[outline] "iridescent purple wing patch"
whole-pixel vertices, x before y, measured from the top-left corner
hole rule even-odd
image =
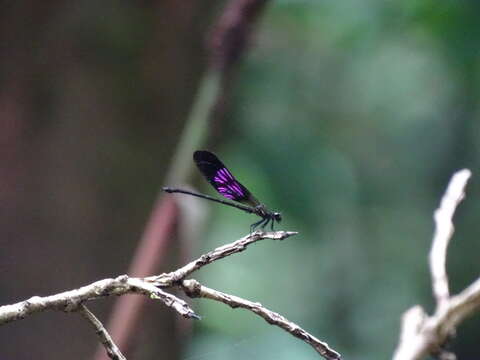
[[[206,151],[196,151],[194,154],[194,160],[201,172],[209,182],[220,194],[226,198],[240,202],[252,202],[253,198],[250,193],[241,183],[237,181],[225,166],[213,153]]]
[[[245,198],[245,191],[240,183],[234,179],[233,175],[224,167],[217,171],[213,179],[214,185],[217,191],[225,197],[230,199],[237,200]]]

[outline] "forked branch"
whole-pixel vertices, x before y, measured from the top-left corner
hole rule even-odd
[[[435,222],[435,230],[429,257],[433,292],[436,302],[436,308],[434,314],[430,317],[418,304],[404,314],[402,321],[402,328],[400,340],[394,355],[394,360],[420,360],[431,354],[445,354],[443,346],[446,341],[454,332],[461,321],[480,309],[480,278],[456,296],[450,296],[446,266],[446,258],[448,245],[454,231],[452,219],[457,206],[464,197],[464,191],[471,174],[470,170],[464,169],[454,174],[441,201],[439,208],[435,212],[434,216]],[[454,354],[448,354],[449,358],[454,358]]]
[[[294,232],[277,231],[279,232],[256,232],[234,242],[215,249],[173,272],[145,278],[135,278],[122,275],[115,278],[101,280],[80,288],[45,297],[35,296],[29,299],[10,305],[0,306],[0,325],[24,318],[30,315],[47,310],[55,310],[69,312],[78,311],[94,328],[111,359],[121,360],[125,359],[101,323],[85,306],[86,302],[112,295],[142,294],[161,301],[184,317],[198,319],[200,318],[185,301],[166,291],[166,289],[182,289],[189,297],[203,297],[222,302],[233,308],[240,307],[251,311],[260,316],[268,322],[281,328],[312,346],[318,353],[328,360],[335,360],[340,359],[340,355],[329,347],[327,343],[321,341],[284,317],[268,309],[257,303],[211,289],[201,285],[194,279],[185,280],[187,276],[207,265],[231,255],[244,251],[251,244],[263,239],[282,240],[298,233]]]

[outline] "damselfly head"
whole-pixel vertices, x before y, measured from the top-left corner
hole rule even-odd
[[[273,216],[274,221],[275,221],[279,223],[281,222],[282,218],[281,213],[277,212],[275,212],[274,211]]]

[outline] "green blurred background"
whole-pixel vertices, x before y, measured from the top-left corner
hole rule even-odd
[[[478,276],[478,183],[476,179],[480,145],[478,104],[480,65],[478,14],[480,3],[473,1],[359,1],[280,0],[269,2],[260,20],[251,47],[237,69],[225,121],[206,130],[216,140],[209,146],[259,199],[284,216],[278,229],[300,231],[299,235],[282,242],[261,242],[245,252],[202,269],[195,277],[209,287],[257,301],[288,318],[337,349],[346,359],[389,359],[398,340],[401,314],[414,303],[433,309],[427,258],[433,230],[432,214],[453,171],[467,166],[474,172],[466,197],[455,218],[456,232],[447,257],[452,293],[460,291]],[[59,1],[31,2],[6,1],[0,16],[0,247],[0,300],[2,304],[73,288],[104,277],[125,273],[179,142],[208,61],[205,40],[223,9],[224,2],[144,2],[113,1],[69,3]],[[148,307],[148,315],[137,335],[141,346],[132,359],[313,359],[319,356],[308,346],[246,311],[231,309],[209,300],[188,300],[203,318],[189,332],[188,325],[157,303]],[[89,359],[97,343],[94,335],[81,319],[66,314],[47,313],[0,328],[0,358],[5,359],[70,359]],[[207,203],[208,221],[189,250],[190,258],[244,235],[255,218],[230,208]],[[460,359],[478,359],[478,315],[462,324],[451,346]],[[94,303],[93,309],[106,321],[113,299]],[[193,185],[210,194],[214,191],[197,176]],[[161,271],[173,270],[179,263],[173,256]],[[168,340],[175,331],[177,342]],[[171,324],[158,329],[158,322]]]

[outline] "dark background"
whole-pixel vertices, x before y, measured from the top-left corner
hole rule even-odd
[[[215,151],[246,186],[261,200],[285,217],[279,229],[300,231],[300,235],[283,242],[263,242],[238,255],[205,268],[195,276],[210,287],[256,301],[286,316],[338,350],[347,359],[384,359],[390,357],[398,339],[401,313],[417,303],[432,311],[433,305],[427,259],[433,229],[432,214],[453,171],[468,166],[473,172],[466,199],[455,216],[456,232],[447,257],[452,293],[460,291],[478,276],[479,191],[477,166],[479,155],[479,3],[472,1],[306,1],[280,0],[268,3],[258,22],[251,45],[236,70],[223,120],[210,123],[206,131],[215,141],[200,145]],[[77,1],[2,1],[0,7],[0,304],[8,304],[36,295],[48,295],[126,272],[174,155],[209,62],[205,41],[223,9],[224,2],[182,1]],[[204,318],[192,328],[159,303],[149,303],[146,316],[135,334],[135,359],[314,359],[318,355],[308,346],[249,313],[205,300],[188,300]],[[90,359],[97,343],[94,333],[78,315],[48,312],[0,328],[0,358],[5,359]],[[196,228],[196,242],[188,247],[189,258],[244,235],[255,218],[217,204],[200,204],[206,224]],[[478,359],[478,315],[461,325],[452,345],[460,359]],[[92,303],[92,310],[106,322],[114,298]],[[172,254],[161,263],[161,271],[173,270],[178,264],[178,244],[171,244]],[[194,183],[210,194],[214,191],[197,177]]]

